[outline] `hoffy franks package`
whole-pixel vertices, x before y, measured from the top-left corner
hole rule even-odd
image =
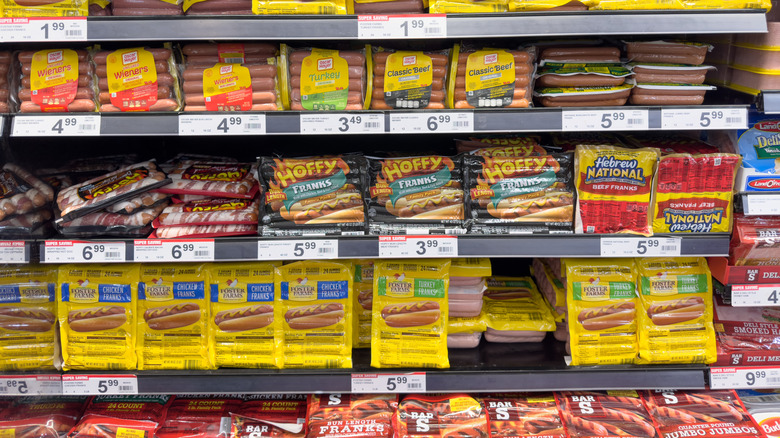
[[[307,423],[307,438],[347,438],[351,437],[372,438],[390,438],[394,436],[392,423],[393,417],[398,406],[398,396],[390,394],[337,394],[310,395],[308,400]]]
[[[392,260],[375,262],[372,331],[371,366],[377,368],[404,367],[437,368],[449,368],[447,344],[448,296],[450,260],[416,259],[414,260]]]
[[[371,345],[371,327],[372,315],[374,266],[372,260],[361,260],[353,260],[354,270],[353,293],[353,309],[354,313],[353,322],[353,348],[369,348]]]
[[[619,233],[652,235],[651,207],[653,179],[660,151],[652,148],[628,149],[612,146],[601,146],[579,145],[575,154],[575,175],[578,200],[575,221],[575,233]]]
[[[538,436],[550,438],[565,438],[566,434],[556,403],[553,393],[515,393],[511,394],[492,394],[480,399],[490,421],[490,438],[508,438]]]
[[[91,370],[97,369],[110,370],[127,370],[136,368],[137,360],[135,347],[137,330],[136,297],[139,274],[139,264],[117,264],[87,265],[60,265],[58,272],[58,313],[64,370],[74,369]]]
[[[282,341],[282,365],[286,368],[350,368],[352,364],[353,313],[352,309],[353,277],[353,266],[348,262],[300,261],[279,267],[275,280],[277,295],[273,317],[279,322],[276,326],[276,338]]]
[[[213,369],[214,365],[209,352],[212,341],[209,336],[208,323],[209,310],[206,294],[206,286],[209,282],[208,271],[200,264],[176,263],[178,264],[146,264],[141,267],[140,280],[138,288],[138,312],[139,316],[137,349],[139,353],[138,369]]]
[[[243,400],[243,395],[219,395],[189,394],[175,396],[167,411],[164,422],[156,432],[156,438],[218,438],[222,432],[220,428],[223,418],[229,417],[230,412],[236,412]]]
[[[705,258],[637,258],[639,295],[642,309],[638,311],[639,343],[639,363],[713,363],[716,359],[716,343],[713,321],[712,284],[711,275]]]
[[[276,263],[214,263],[208,266],[210,282],[210,306],[209,331],[215,345],[210,350],[214,355],[215,367],[250,368],[278,368],[280,364],[280,353],[279,344],[275,337],[275,327],[278,323],[274,318],[275,292],[275,275]]]
[[[36,369],[54,369],[58,351],[56,330],[57,310],[56,294],[57,272],[55,267],[43,265],[2,265],[0,269],[0,369],[9,370]]]
[[[564,392],[555,394],[556,400],[570,438],[620,437],[641,438],[658,438],[659,436],[650,413],[645,407],[639,394],[635,391],[607,391],[603,392]]]
[[[469,395],[456,393],[443,395],[408,395],[399,403],[395,421],[397,438],[428,437],[455,437],[488,438],[489,434],[488,421],[482,406],[478,401]]]
[[[637,301],[635,279],[635,265],[632,259],[606,259],[565,259],[567,287],[567,303],[572,365],[588,365],[629,364],[635,362],[638,350],[636,313]]]

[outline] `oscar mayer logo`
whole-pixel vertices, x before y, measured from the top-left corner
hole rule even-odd
[[[122,61],[124,65],[125,65],[138,62],[138,52],[136,51],[131,51],[133,52],[128,52],[123,54],[122,57]]]
[[[646,179],[644,173],[644,169],[639,166],[638,160],[634,159],[626,160],[620,159],[613,156],[599,156],[594,162],[592,166],[587,166],[586,170],[585,181],[586,184],[592,184],[602,182],[617,182],[630,184],[640,186],[646,186]]]
[[[417,62],[417,57],[416,55],[413,55],[409,56],[404,56],[402,60],[402,65],[404,66],[411,65],[415,65]]]
[[[270,182],[273,188],[285,188],[302,180],[309,180],[332,175],[341,170],[346,174],[350,173],[350,169],[346,162],[339,158],[320,158],[322,159],[292,160],[273,159],[275,163],[274,170],[274,181]]]
[[[748,182],[748,187],[759,190],[771,190],[780,189],[780,178],[761,178],[759,179],[755,179]]]
[[[320,70],[328,70],[333,68],[333,58],[332,57],[328,58],[319,59],[317,63],[317,69]]]
[[[310,283],[307,277],[296,279],[295,283],[291,283],[289,286],[289,300],[294,301],[312,301],[316,299],[316,282]]]
[[[488,54],[484,56],[484,64],[490,64],[498,62],[498,54],[496,53],[491,53],[493,54]]]
[[[47,54],[47,62],[51,64],[51,63],[60,62],[63,60],[63,52],[61,51],[54,51]]]
[[[231,64],[227,65],[224,65],[220,67],[219,72],[220,75],[224,75],[232,73],[233,69],[233,65]]]

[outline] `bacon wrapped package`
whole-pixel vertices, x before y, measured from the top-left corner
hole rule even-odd
[[[72,220],[56,223],[57,230],[64,236],[71,237],[107,236],[130,237],[146,237],[151,230],[150,225],[155,218],[160,214],[167,205],[167,201],[152,208],[139,210],[132,215],[111,213],[105,211],[90,213]]]
[[[10,163],[5,163],[0,170],[0,221],[15,215],[22,215],[47,206],[54,198],[54,192],[51,187],[29,172],[17,165]]]

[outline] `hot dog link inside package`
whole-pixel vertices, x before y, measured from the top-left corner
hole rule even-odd
[[[555,320],[551,310],[539,292],[533,280],[529,277],[495,277],[490,279],[488,289],[484,295],[484,309],[486,316],[487,328],[485,337],[488,342],[508,343],[525,342],[541,342],[548,332],[556,331]]]
[[[136,297],[140,266],[133,264],[120,264],[88,265],[60,265],[58,272],[59,285],[58,298],[58,314],[62,347],[63,369],[99,370],[127,370],[136,368],[137,360],[135,347],[137,330],[136,319]]]
[[[355,314],[353,318],[353,348],[370,348],[371,344],[371,335],[374,273],[374,266],[373,261],[361,259],[353,261],[355,272],[353,287],[353,308]]]
[[[566,434],[556,402],[554,394],[550,393],[511,393],[506,394],[490,394],[480,399],[488,415],[490,426],[490,438],[510,438],[536,436],[551,438],[565,438]]]
[[[128,437],[139,438],[154,438],[156,431],[164,420],[173,397],[166,395],[150,395],[146,396],[134,395],[105,395],[92,397],[80,421],[67,435],[71,438],[124,438]]]
[[[206,294],[206,286],[209,282],[208,270],[201,264],[178,263],[176,264],[146,264],[141,266],[140,281],[138,287],[138,310],[139,314],[137,348],[139,355],[138,369],[214,369],[214,364],[209,352],[213,342],[208,329],[209,310]]]
[[[337,394],[310,395],[308,399],[307,422],[307,438],[347,438],[351,437],[370,438],[393,438],[394,434],[392,421],[398,405],[398,395],[386,394]]]
[[[57,307],[55,290],[57,281],[57,271],[55,267],[43,265],[2,265],[0,269],[0,369],[7,370],[40,369],[52,369],[59,365],[56,326]]]
[[[250,368],[278,368],[280,364],[280,352],[278,343],[275,337],[275,327],[278,323],[274,318],[275,292],[275,273],[276,265],[272,263],[222,263],[209,265],[210,278],[211,314],[209,321],[210,336],[214,339],[213,360],[217,367]]]
[[[643,438],[660,438],[653,419],[645,406],[639,393],[629,390],[627,391],[571,392],[556,393],[555,396],[569,437],[574,438],[618,437]]]
[[[382,159],[369,157],[369,164],[371,181],[368,216],[369,230],[370,234],[462,234],[466,232],[464,220],[466,216],[465,207],[464,181],[461,156],[450,157],[433,155],[427,156]]]
[[[224,435],[225,431],[221,429],[222,420],[229,418],[231,412],[236,412],[243,401],[243,395],[218,395],[190,394],[188,395],[176,395],[168,408],[164,421],[156,433],[156,438],[217,438]]]
[[[348,262],[301,261],[278,267],[275,283],[278,293],[274,311],[274,319],[280,322],[276,326],[276,338],[282,342],[282,365],[286,368],[350,368],[352,364],[352,349],[353,321],[352,302],[354,267]]]
[[[93,80],[94,70],[87,49],[69,49],[55,48],[38,51],[22,51],[17,53],[18,68],[22,75],[14,82],[17,92],[11,96],[18,105],[19,112],[26,113],[55,112],[96,112],[96,103]],[[3,0],[11,3],[15,0]]]
[[[261,158],[260,164],[265,200],[263,211],[261,234],[268,236],[311,235],[365,235],[365,209],[363,195],[367,180],[365,159],[357,155],[345,155],[340,157],[298,158],[288,159],[265,157]]]
[[[443,395],[408,395],[399,403],[395,421],[397,438],[416,438],[450,437],[488,438],[490,430],[487,417],[483,408],[479,401],[469,395],[456,393]]]
[[[714,363],[717,357],[715,333],[713,323],[713,311],[711,273],[705,258],[686,258],[665,259],[651,258],[637,258],[638,279],[642,309],[638,313],[639,335],[639,363]]]
[[[572,365],[605,365],[634,363],[638,352],[636,310],[637,300],[635,266],[633,259],[565,259],[567,287],[567,295],[568,323],[570,336],[569,343]]]
[[[448,296],[450,260],[444,259],[420,259],[418,260],[375,261],[373,309],[371,348],[371,366],[377,368],[449,368],[447,344]]]
[[[370,108],[377,110],[406,109],[445,109],[446,93],[445,87],[449,63],[449,49],[438,51],[401,51],[379,47],[373,47],[372,67],[373,77],[372,83],[373,87]]]

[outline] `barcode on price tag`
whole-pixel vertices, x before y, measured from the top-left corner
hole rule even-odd
[[[445,14],[429,14],[423,15],[416,14],[412,15],[358,15],[358,39],[374,39],[433,38],[446,38],[447,32],[447,20]]]
[[[399,133],[442,133],[465,132],[473,132],[474,128],[474,113],[469,111],[464,112],[447,112],[425,113],[391,113],[390,118],[390,132]]]
[[[300,134],[354,134],[377,133],[384,133],[385,129],[385,121],[383,113],[361,113],[357,114],[343,113],[314,113],[300,113]]]
[[[605,130],[614,131],[639,130],[645,130],[649,129],[649,114],[648,110],[624,109],[613,109],[609,110],[562,110],[562,131],[601,131]]]
[[[379,258],[386,258],[441,257],[458,257],[458,240],[456,236],[436,235],[418,235],[394,236],[379,236]]]
[[[695,109],[687,108],[676,109],[664,108],[661,110],[662,120],[662,129],[743,129],[747,128],[747,108],[701,108]]]
[[[422,372],[414,372],[412,373],[393,373],[371,374],[352,374],[351,381],[351,393],[417,393],[426,391],[426,373]]]
[[[319,240],[313,239],[297,239],[295,240],[266,240],[258,241],[258,256],[260,260],[297,260],[320,259],[333,259],[338,257],[338,240],[332,239]]]
[[[213,135],[217,136],[226,135],[261,135],[266,134],[266,114],[246,114],[216,115],[206,114],[202,115],[182,114],[178,117],[179,135],[187,136],[192,135]]]
[[[25,263],[29,262],[29,254],[26,250],[26,245],[24,241],[0,241],[0,263]]]
[[[731,305],[736,307],[771,306],[780,306],[780,284],[763,284],[759,285],[731,285]]]
[[[168,239],[162,240],[150,239],[134,240],[134,261],[139,262],[185,262],[214,261],[215,253],[215,245],[213,239]]]
[[[125,242],[99,242],[77,241],[51,240],[53,241],[46,241],[42,258],[44,263],[90,263],[121,262],[125,262]]]
[[[710,370],[710,389],[743,389],[766,388],[776,388],[780,387],[780,366],[768,366],[766,367],[712,367]]]
[[[643,256],[648,257],[671,256],[681,256],[681,238],[630,238],[608,237],[600,237],[600,255],[603,257],[632,257]]]
[[[19,137],[40,136],[56,137],[59,136],[100,136],[101,119],[100,115],[69,115],[17,115],[13,118],[12,131],[11,135]]]
[[[0,396],[20,396],[43,395],[62,395],[61,375],[6,375],[0,377]]]
[[[62,395],[121,395],[138,394],[138,384],[136,375],[62,375]]]
[[[749,194],[743,196],[743,206],[745,215],[780,215],[780,194]]]
[[[0,41],[7,42],[21,41],[32,42],[38,41],[42,42],[65,41],[87,41],[87,17],[75,17],[41,18],[35,17],[25,18],[17,17],[15,18],[0,18]]]

